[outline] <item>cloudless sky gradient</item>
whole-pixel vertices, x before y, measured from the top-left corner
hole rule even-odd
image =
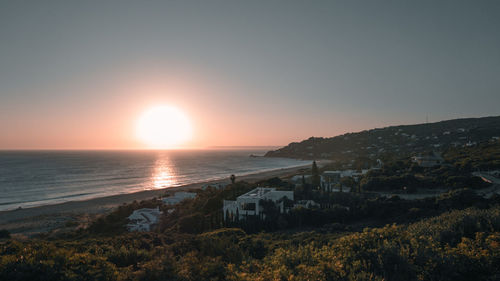
[[[500,115],[500,1],[172,1],[0,1],[0,149],[46,149],[143,148],[134,133],[134,125],[142,112],[155,105],[166,104],[178,107],[188,115],[193,127],[193,139],[185,146],[194,147],[240,145],[283,145],[313,136],[329,136],[390,125],[420,123],[446,119]]]

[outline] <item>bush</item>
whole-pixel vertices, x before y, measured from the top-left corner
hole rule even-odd
[[[195,233],[200,233],[203,231],[204,227],[203,225],[204,217],[201,213],[197,213],[195,214],[183,217],[179,220],[178,226],[178,230],[181,232],[188,233],[197,234]]]
[[[10,238],[10,232],[7,230],[3,229],[1,230],[0,231],[0,239],[4,238],[8,238],[6,239]]]

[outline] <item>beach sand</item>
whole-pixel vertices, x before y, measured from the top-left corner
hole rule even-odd
[[[178,191],[196,189],[200,188],[206,184],[220,182],[230,183],[229,176],[227,180],[208,181],[176,187],[154,190],[149,190],[133,193],[110,196],[80,201],[73,201],[57,204],[0,212],[0,229],[5,229],[14,234],[27,236],[31,236],[35,234],[47,232],[57,229],[61,229],[68,225],[80,224],[84,224],[89,222],[97,216],[105,213],[122,204],[149,199],[163,195],[168,191]],[[259,173],[241,176],[236,175],[238,181],[254,182],[275,177],[285,178],[299,173],[305,169],[310,167],[310,164],[298,167],[278,169]]]

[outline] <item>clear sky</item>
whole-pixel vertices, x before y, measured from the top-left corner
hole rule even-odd
[[[239,145],[283,145],[313,136],[329,136],[389,125],[419,123],[446,119],[500,115],[500,1],[179,1],[0,1],[0,149],[144,148],[135,135],[135,123],[144,111],[157,105],[170,105],[182,110],[188,117],[193,128],[192,139],[183,145],[192,147]]]

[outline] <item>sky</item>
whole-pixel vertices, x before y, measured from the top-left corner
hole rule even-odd
[[[205,1],[49,1],[0,1],[0,149],[134,149],[146,147],[136,136],[136,124],[142,113],[158,105],[172,106],[184,112],[192,127],[192,138],[181,147],[284,145],[314,136],[325,137],[390,125],[424,123],[427,117],[430,122],[456,118],[500,115],[500,1]]]

